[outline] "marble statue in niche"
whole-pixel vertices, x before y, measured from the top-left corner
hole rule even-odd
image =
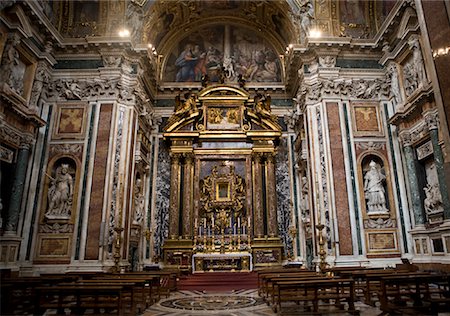
[[[51,178],[51,185],[48,191],[48,207],[46,212],[45,217],[49,219],[58,219],[62,218],[67,219],[70,217],[73,200],[73,179],[69,172],[69,164],[62,163],[56,170],[56,174],[55,178]]]
[[[137,178],[135,183],[134,192],[134,213],[133,224],[137,224],[137,225],[141,224],[144,218],[145,204],[145,198],[144,196],[142,180],[139,178]]]
[[[376,161],[371,160],[369,164],[369,169],[364,176],[364,188],[365,200],[367,200],[367,214],[370,215],[387,214],[388,210],[386,207],[386,194],[384,186],[384,182],[386,181],[386,178],[381,169],[382,169],[380,165]]]
[[[443,213],[442,197],[440,191],[437,173],[434,162],[425,165],[426,175],[426,181],[427,181],[426,185],[423,189],[425,194],[424,205],[425,211],[427,216],[430,221],[430,216]]]

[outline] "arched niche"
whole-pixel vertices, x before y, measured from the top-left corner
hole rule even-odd
[[[391,191],[392,186],[390,182],[389,163],[378,153],[369,151],[361,155],[358,161],[359,177],[360,177],[361,207],[365,217],[374,218],[391,218],[395,217],[395,208],[393,203],[393,199]]]
[[[79,169],[77,161],[74,157],[66,156],[60,156],[52,159],[49,164],[47,170],[46,175],[44,195],[41,214],[42,214],[42,221],[46,223],[52,222],[66,222],[71,221],[75,214],[78,191],[77,181],[79,174]]]

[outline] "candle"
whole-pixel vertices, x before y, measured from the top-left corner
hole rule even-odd
[[[214,216],[211,217],[212,221],[212,227],[214,227]]]
[[[233,228],[234,235],[236,235],[236,225],[234,225]]]
[[[240,217],[238,217],[238,227],[242,226],[240,224]]]
[[[202,235],[202,228],[200,227],[198,228],[199,232],[199,237],[203,236]]]
[[[197,228],[197,218],[195,218],[194,223],[194,227]]]
[[[230,217],[230,227],[234,226],[232,224],[232,217]]]
[[[249,229],[250,227],[250,216],[248,216],[248,220],[247,223]]]
[[[245,226],[243,226],[243,235],[245,235]]]
[[[204,218],[203,225],[204,223],[204,227],[206,230],[206,218]]]

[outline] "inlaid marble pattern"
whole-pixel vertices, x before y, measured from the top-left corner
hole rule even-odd
[[[161,257],[162,253],[162,249],[161,248],[165,238],[168,236],[169,216],[170,183],[170,158],[168,149],[163,140],[160,140],[159,144],[158,161],[158,166],[156,182],[156,211],[154,220],[155,222],[154,226],[155,230],[154,237],[154,250],[155,256]]]
[[[288,153],[287,138],[282,138],[279,145],[276,160],[276,186],[277,200],[278,220],[279,236],[280,236],[284,246],[284,255],[288,257],[293,254],[293,242],[292,237],[289,233],[289,228],[291,224],[291,217],[292,217],[290,205],[290,186]]]

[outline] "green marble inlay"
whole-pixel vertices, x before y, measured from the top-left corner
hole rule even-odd
[[[103,67],[103,63],[102,60],[59,60],[54,66],[55,69],[96,69],[100,67]]]
[[[407,237],[404,218],[404,214],[402,205],[400,197],[401,196],[399,184],[397,165],[394,149],[392,137],[392,132],[390,124],[387,124],[388,137],[390,146],[394,172],[394,176],[396,192],[398,199],[398,205],[399,209],[400,221],[402,232],[402,237],[404,248],[404,252],[408,254],[408,246]],[[389,116],[386,102],[384,104],[384,110],[386,119],[386,123],[389,119]]]
[[[92,136],[94,128],[94,122],[96,111],[96,106],[92,107],[89,129],[88,141],[86,151],[86,157],[84,169],[84,173],[82,187],[81,199],[79,215],[77,234],[76,245],[75,260],[79,260],[82,225],[84,217],[84,209],[86,201],[85,201],[87,177],[90,159],[91,150]]]
[[[355,171],[353,165],[353,153],[350,136],[349,120],[348,117],[347,104],[344,102],[343,106],[345,122],[346,136],[348,151],[348,155],[349,163],[351,178],[352,190],[355,213],[355,217],[357,236],[358,250],[358,254],[362,256],[362,247],[361,232],[359,210],[357,194],[355,178]]]

